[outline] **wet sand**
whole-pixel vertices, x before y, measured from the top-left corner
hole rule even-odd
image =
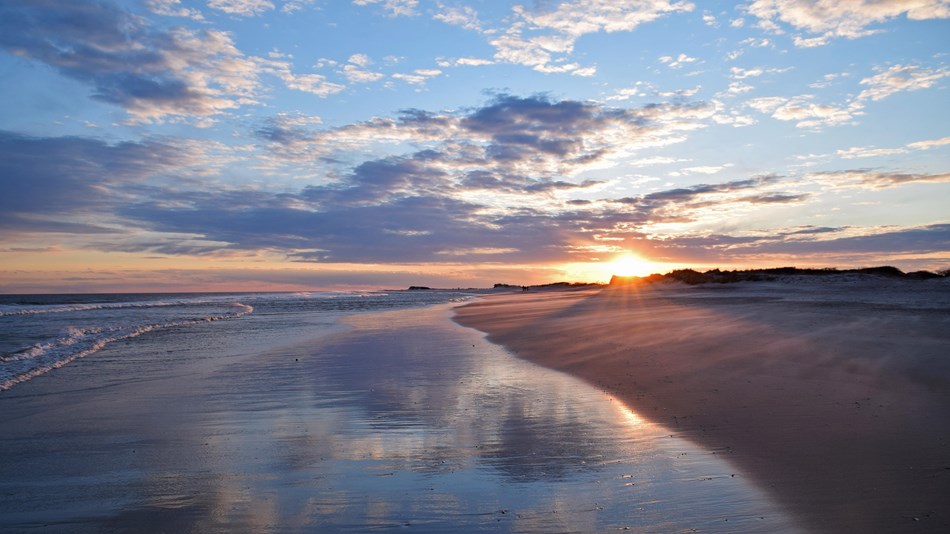
[[[724,532],[800,532],[796,523],[720,454],[712,454],[642,418],[586,382],[516,358],[474,330],[452,323],[450,306],[350,315],[334,326],[318,315],[275,326],[281,315],[250,315],[237,321],[208,323],[196,328],[166,330],[119,343],[0,394],[0,532],[361,532],[396,529],[417,532]]]
[[[680,286],[609,288],[599,291],[558,292],[498,295],[456,309],[456,322],[487,332],[488,339],[506,347],[522,358],[577,376],[617,396],[639,413],[737,464],[814,532],[946,532],[950,525],[950,285],[943,280],[922,282],[860,279],[834,282],[756,283],[694,287]]]

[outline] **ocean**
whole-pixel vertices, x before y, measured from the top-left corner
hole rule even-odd
[[[299,327],[296,321],[305,316],[326,318],[328,325],[340,314],[424,306],[448,302],[460,302],[473,297],[473,292],[433,290],[421,291],[396,290],[386,291],[267,293],[95,294],[63,295],[0,295],[0,391],[4,390],[99,351],[111,343],[130,339],[156,331],[199,329],[214,337],[228,338],[250,327],[270,337],[282,331]],[[219,322],[225,323],[207,329],[208,323]]]
[[[479,296],[477,291],[421,291],[43,296],[5,296],[0,303],[3,388],[0,392],[0,532],[360,532],[410,529],[417,532],[595,532],[618,531],[797,532],[794,523],[768,496],[728,462],[729,451],[706,451],[631,411],[612,396],[580,380],[516,358],[478,332],[451,322],[453,306]]]

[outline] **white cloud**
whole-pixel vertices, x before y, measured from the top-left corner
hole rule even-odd
[[[562,2],[549,9],[530,9],[519,5],[512,8],[515,20],[502,34],[489,42],[496,48],[495,60],[524,65],[541,72],[570,72],[582,76],[589,75],[591,67],[565,68],[567,56],[572,53],[576,40],[585,34],[601,32],[631,31],[641,24],[653,21],[670,13],[691,11],[694,7],[692,3],[663,0],[644,0],[637,2],[622,0],[589,0],[585,1]]]
[[[464,57],[462,58],[458,58],[455,63],[460,66],[482,66],[494,64],[494,62],[488,59],[468,57]]]
[[[680,89],[672,91],[658,92],[654,93],[658,96],[665,98],[677,98],[675,97],[683,98],[695,96],[702,88],[701,84],[689,89]]]
[[[343,67],[341,73],[352,83],[371,83],[379,80],[385,76],[383,73],[371,71],[372,70],[362,69],[358,65],[348,64]]]
[[[848,159],[905,154],[917,150],[927,150],[941,146],[950,145],[950,137],[943,137],[945,138],[913,142],[908,144],[901,148],[852,147],[844,150],[837,150],[836,154],[843,159]]]
[[[691,11],[695,6],[688,2],[671,2],[664,0],[644,0],[633,2],[626,0],[588,0],[584,1],[562,2],[555,9],[543,11],[530,11],[520,6],[515,6],[514,11],[533,27],[554,30],[562,34],[578,37],[585,34],[599,32],[631,31],[641,24],[653,21],[668,13]]]
[[[281,12],[289,14],[298,11],[302,10],[306,6],[313,4],[316,0],[289,0],[284,3],[281,9]]]
[[[304,92],[310,93],[323,98],[341,92],[345,87],[339,84],[328,82],[324,76],[317,74],[294,74],[288,70],[283,72],[279,75],[288,88]]]
[[[422,85],[430,78],[435,77],[443,73],[442,71],[437,69],[415,69],[412,74],[398,73],[392,75],[392,78],[400,80],[412,85]]]
[[[291,89],[310,93],[323,98],[340,92],[346,89],[343,85],[327,81],[325,76],[318,74],[298,74],[293,72],[292,66],[289,62],[273,59],[268,60],[257,58],[256,66],[261,71],[277,77],[283,81],[286,86]]]
[[[746,102],[747,106],[761,113],[769,113],[773,112],[789,100],[783,97],[761,97]]]
[[[646,93],[642,90],[645,85],[642,81],[637,83],[629,87],[616,90],[613,94],[605,98],[606,101],[623,101],[628,100],[633,97],[639,97],[646,96]]]
[[[860,83],[869,87],[848,102],[840,105],[822,104],[815,103],[815,96],[807,94],[790,97],[768,97],[755,99],[745,102],[747,106],[762,113],[770,113],[773,118],[785,121],[798,121],[796,126],[800,128],[817,128],[852,123],[854,118],[862,114],[868,100],[875,101],[881,100],[901,91],[914,91],[929,88],[941,79],[950,76],[950,68],[929,69],[913,66],[896,65],[884,70],[880,69],[878,74],[861,80]],[[823,80],[833,79],[839,75],[826,75]],[[819,82],[818,87],[824,86]]]
[[[932,174],[916,173],[884,172],[864,169],[853,169],[847,170],[809,173],[805,179],[833,188],[856,188],[879,189],[894,187],[910,183],[945,183],[950,182],[950,173],[936,173]]]
[[[361,67],[366,67],[372,64],[372,60],[368,56],[364,54],[353,54],[348,58],[348,62],[354,65]]]
[[[681,68],[687,64],[692,63],[697,61],[697,58],[691,57],[681,52],[676,58],[669,56],[661,56],[658,60],[671,68],[677,69]]]
[[[363,6],[374,4],[381,4],[384,10],[388,11],[390,16],[413,16],[419,0],[353,0],[354,5]]]
[[[465,29],[476,31],[481,31],[481,24],[478,18],[478,14],[476,10],[469,6],[453,7],[449,7],[439,4],[440,11],[433,16],[433,19],[452,25],[459,26]]]
[[[845,150],[837,150],[836,155],[843,159],[849,159],[873,157],[878,157],[899,154],[905,154],[909,151],[901,148],[891,149],[882,149],[871,147],[852,147]]]
[[[719,24],[715,16],[708,11],[704,11],[703,18],[704,23],[708,26],[718,28]]]
[[[736,95],[746,93],[754,90],[754,86],[749,85],[742,82],[731,82],[726,92],[731,95]]]
[[[939,80],[950,75],[950,69],[944,68],[932,70],[912,65],[895,65],[875,75],[861,80],[860,84],[870,86],[858,96],[858,100],[864,100],[869,99],[875,101],[881,100],[895,93],[902,91],[914,91],[931,87]]]
[[[943,137],[945,138],[931,140],[921,141],[908,144],[907,147],[912,149],[919,150],[928,150],[932,148],[948,145],[950,145],[950,137]]]
[[[783,97],[767,97],[754,99],[746,102],[747,106],[761,113],[770,113],[773,118],[784,121],[797,121],[796,127],[801,128],[817,129],[826,126],[834,126],[852,122],[856,116],[862,114],[862,105],[854,103],[846,106],[838,106],[814,103],[814,95],[805,94],[789,98]]]
[[[750,77],[757,77],[763,74],[764,72],[763,68],[744,69],[736,67],[732,67],[730,70],[731,74],[734,79],[744,79]]]
[[[724,170],[733,166],[730,162],[726,164],[717,166],[697,166],[684,168],[680,171],[687,173],[696,174],[705,174],[709,175],[718,173]]]
[[[781,32],[779,22],[801,31],[819,35],[809,38],[795,37],[795,44],[800,47],[822,46],[834,38],[853,39],[873,34],[879,31],[868,27],[903,15],[912,20],[942,19],[950,17],[950,3],[945,0],[841,0],[816,2],[812,0],[756,0],[746,8],[750,15],[758,17],[760,26],[770,31]]]
[[[340,62],[327,58],[319,58],[313,65],[314,68],[323,68],[329,66],[337,66]]]
[[[273,3],[268,0],[208,0],[208,7],[219,10],[232,15],[249,16],[254,16],[259,15],[266,11],[273,10],[275,7]]]
[[[850,73],[844,72],[840,73],[831,73],[824,75],[820,81],[809,84],[809,88],[821,89],[830,86],[833,81],[837,79],[850,76]]]
[[[163,16],[172,16],[188,18],[200,21],[205,19],[198,9],[187,8],[182,6],[180,0],[146,0],[146,7],[154,13]]]
[[[371,83],[382,79],[385,75],[382,73],[372,71],[366,68],[374,62],[366,54],[353,54],[348,59],[348,64],[344,65],[340,72],[352,83]]]

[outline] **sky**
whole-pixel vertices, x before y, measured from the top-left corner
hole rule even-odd
[[[893,265],[906,271],[950,269],[950,0],[753,0],[741,4],[660,0],[523,1],[453,0],[2,0],[0,4],[0,240],[0,292],[217,291],[489,286],[496,282],[607,281],[612,273],[642,275],[679,268],[834,267]]]

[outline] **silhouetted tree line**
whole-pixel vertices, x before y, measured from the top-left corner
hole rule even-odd
[[[658,282],[679,282],[692,285],[711,283],[732,283],[748,281],[769,281],[792,275],[799,276],[825,276],[847,274],[860,274],[894,278],[921,280],[950,276],[950,270],[943,270],[936,273],[928,271],[918,271],[906,273],[895,267],[889,266],[852,269],[823,268],[817,269],[789,267],[725,271],[714,269],[702,272],[691,269],[674,270],[666,274],[654,274],[644,277],[635,277],[613,276],[609,285],[620,285],[641,282],[653,283]]]

